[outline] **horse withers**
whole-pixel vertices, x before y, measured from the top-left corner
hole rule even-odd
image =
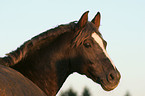
[[[118,85],[120,78],[120,74],[119,72],[113,63],[106,51],[107,42],[104,40],[100,32],[99,33],[100,19],[101,17],[99,11],[97,14],[91,22],[88,21],[88,11],[82,15],[82,16],[78,22],[72,22],[68,24],[64,25],[61,25],[53,29],[48,30],[44,32],[39,35],[34,37],[30,40],[26,42],[16,50],[12,52],[11,52],[5,57],[3,57],[3,61],[5,65],[9,66],[14,69],[18,71],[29,79],[45,92],[48,96],[55,96],[58,91],[61,87],[68,76],[74,72],[77,72],[81,74],[85,75],[90,78],[95,82],[100,84],[104,90],[109,91],[114,89]]]

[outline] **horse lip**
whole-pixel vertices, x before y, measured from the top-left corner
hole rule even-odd
[[[106,91],[110,91],[114,89],[115,88],[117,87],[109,87],[103,86],[101,83],[102,88]]]
[[[106,91],[110,91],[114,89],[119,85],[117,84],[114,86],[108,86],[101,84],[102,88]]]
[[[118,82],[110,83],[106,81],[105,83],[104,81],[106,80],[101,79],[103,80],[100,80],[100,83],[102,87],[105,91],[110,91],[114,89],[118,86],[119,82],[118,80]]]

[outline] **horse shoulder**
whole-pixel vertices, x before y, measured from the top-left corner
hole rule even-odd
[[[38,87],[28,79],[26,78],[21,74],[13,69],[12,69],[8,67],[6,67],[2,65],[0,65],[0,96],[46,96],[46,94]]]

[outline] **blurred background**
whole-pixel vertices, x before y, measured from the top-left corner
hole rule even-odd
[[[103,35],[104,39],[108,42],[107,50],[110,56],[116,65],[116,66],[120,72],[122,77],[119,84],[117,88],[112,91],[107,92],[102,89],[100,85],[95,83],[91,80],[85,76],[75,73],[69,76],[59,92],[58,92],[57,96],[145,96],[145,0],[119,0],[121,1],[113,0],[71,0],[73,1],[67,0],[0,0],[0,57],[5,56],[5,54],[10,52],[14,50],[21,45],[26,41],[39,34],[47,30],[55,27],[61,24],[66,24],[70,22],[78,20],[84,12],[89,10],[89,20],[91,21],[98,11],[101,13],[101,24],[100,31]],[[68,95],[69,92],[74,95]],[[90,95],[84,95],[85,93]]]

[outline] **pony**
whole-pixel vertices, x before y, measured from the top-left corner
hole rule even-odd
[[[93,21],[88,21],[88,15],[89,11],[86,11],[81,17],[78,22],[72,22],[68,24],[64,24],[60,25],[57,27],[46,31],[38,35],[27,41],[22,45],[14,51],[11,52],[4,57],[2,57],[3,65],[8,66],[18,71],[33,82],[35,84],[49,96],[55,96],[61,87],[68,76],[74,72],[76,72],[80,74],[85,75],[89,78],[90,78],[95,82],[101,85],[104,90],[108,91],[112,90],[117,87],[118,84],[121,76],[119,72],[113,63],[106,51],[107,42],[103,39],[102,35],[99,31],[100,23],[101,16],[99,11],[96,15],[92,20]]]

